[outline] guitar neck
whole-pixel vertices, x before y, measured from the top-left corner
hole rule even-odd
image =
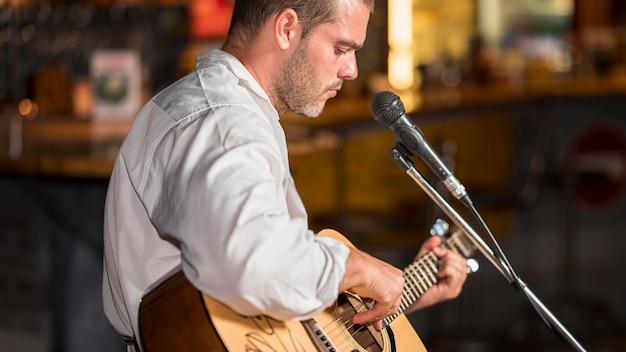
[[[438,279],[438,257],[431,251],[430,251],[406,267],[403,271],[403,275],[405,282],[401,299],[401,303],[397,313],[387,317],[383,320],[384,327],[388,325],[405,311],[415,302],[429,289],[437,283]],[[465,247],[468,245],[462,241],[460,232],[454,232],[441,246],[466,257],[465,253],[471,251]]]

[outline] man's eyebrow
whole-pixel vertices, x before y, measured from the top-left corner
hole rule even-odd
[[[338,45],[352,48],[352,49],[357,50],[361,49],[363,46],[351,41],[339,40],[337,43]]]

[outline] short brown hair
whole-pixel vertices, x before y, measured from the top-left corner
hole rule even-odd
[[[293,9],[297,14],[302,24],[302,39],[306,38],[309,33],[320,25],[324,23],[332,22],[335,18],[336,6],[339,1],[347,1],[345,0],[236,0],[234,6],[228,37],[237,41],[243,44],[247,43],[254,38],[262,26],[271,16],[276,14],[285,9]],[[372,13],[374,9],[374,0],[359,0],[369,8]]]

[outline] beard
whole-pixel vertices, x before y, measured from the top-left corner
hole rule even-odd
[[[331,85],[325,87],[321,82],[314,67],[309,61],[307,55],[307,44],[305,40],[299,46],[281,71],[274,85],[275,89],[275,95],[278,103],[297,114],[309,117],[314,118],[320,115],[324,108],[325,100],[321,100],[322,95],[329,91]]]

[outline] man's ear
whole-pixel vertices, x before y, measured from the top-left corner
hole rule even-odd
[[[296,43],[300,37],[301,33],[301,28],[297,14],[293,9],[285,9],[278,14],[275,18],[274,25],[274,33],[277,44],[281,49],[287,49]]]

